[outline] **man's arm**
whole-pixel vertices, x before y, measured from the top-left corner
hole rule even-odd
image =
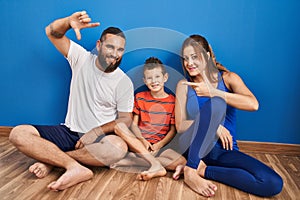
[[[132,113],[130,112],[118,112],[118,116],[116,120],[110,122],[103,125],[99,127],[94,128],[93,131],[99,136],[103,135],[104,134],[114,132],[114,128],[116,124],[121,123],[125,123],[127,126],[128,128],[131,124],[132,120]]]
[[[87,11],[79,11],[81,12],[76,12],[74,13],[70,16],[63,18],[58,19],[54,21],[47,26],[45,30],[46,34],[49,39],[58,50],[59,51],[66,57],[68,53],[70,45],[70,41],[65,35],[68,30],[72,28],[73,28],[79,41],[81,38],[80,30],[84,28],[87,28],[99,26],[99,23],[90,23],[91,19],[86,12]]]
[[[75,146],[75,149],[79,149],[84,147],[84,145],[93,143],[98,137],[104,134],[114,132],[114,127],[115,127],[117,123],[124,123],[129,127],[132,121],[132,113],[130,112],[118,112],[118,118],[115,120],[94,128],[88,132],[83,135],[77,142]]]

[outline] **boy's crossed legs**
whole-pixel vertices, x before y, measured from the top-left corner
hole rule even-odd
[[[142,180],[148,180],[155,177],[165,176],[167,172],[166,173],[166,169],[174,171],[173,177],[176,181],[178,179],[181,173],[183,173],[183,169],[186,163],[185,158],[173,150],[172,149],[168,149],[164,151],[157,157],[153,156],[157,153],[156,151],[153,155],[149,152],[138,138],[130,131],[126,125],[122,123],[118,123],[115,127],[115,133],[123,139],[128,145],[130,150],[135,153],[129,152],[126,157],[111,166],[113,168],[121,166],[142,166],[146,167],[150,166],[148,170],[141,172],[137,177],[137,179]]]

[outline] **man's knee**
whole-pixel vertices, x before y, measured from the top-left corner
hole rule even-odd
[[[21,145],[24,138],[29,136],[30,135],[34,135],[39,136],[39,134],[37,130],[32,126],[28,125],[20,125],[15,127],[11,130],[11,131],[9,135],[9,141],[13,143],[15,145]]]

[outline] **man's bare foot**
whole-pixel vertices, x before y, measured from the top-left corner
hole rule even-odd
[[[176,168],[174,173],[173,174],[173,178],[174,180],[178,180],[180,176],[180,175],[184,173],[184,165],[178,165]]]
[[[187,166],[185,166],[184,169],[184,181],[191,189],[200,194],[206,197],[210,197],[214,195],[217,189],[217,186],[212,183],[212,182],[205,179],[201,177],[200,176],[196,170]]]
[[[93,172],[89,169],[80,165],[75,167],[74,167],[67,170],[58,180],[51,183],[47,186],[48,188],[49,189],[55,191],[63,190],[72,186],[78,183],[89,180],[90,179],[93,177]]]
[[[35,163],[29,167],[29,171],[32,173],[36,175],[36,177],[40,178],[44,178],[45,177],[52,171],[53,167],[53,166],[43,163],[39,162],[37,162]]]
[[[157,166],[153,166],[149,168],[149,170],[143,172],[138,175],[137,174],[137,178],[138,180],[142,180],[146,181],[151,179],[155,177],[160,177],[165,176],[167,172],[165,168],[161,166],[155,167]]]

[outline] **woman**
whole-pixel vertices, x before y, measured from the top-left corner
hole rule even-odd
[[[256,111],[258,108],[258,102],[256,98],[237,74],[230,72],[220,64],[216,62],[212,51],[206,39],[199,35],[192,35],[184,41],[182,48],[183,69],[188,76],[190,82],[183,80],[179,81],[176,91],[177,98],[175,108],[176,127],[178,132],[182,133],[179,140],[179,147],[184,151],[187,158],[187,164],[184,169],[184,180],[186,184],[198,193],[204,196],[210,196],[214,195],[217,188],[212,182],[206,179],[217,181],[255,195],[262,196],[272,196],[277,194],[281,191],[283,184],[282,178],[273,170],[261,162],[239,151],[236,140],[235,132],[236,118],[236,109],[251,111]],[[218,142],[214,143],[214,137],[217,134],[219,138]]]

